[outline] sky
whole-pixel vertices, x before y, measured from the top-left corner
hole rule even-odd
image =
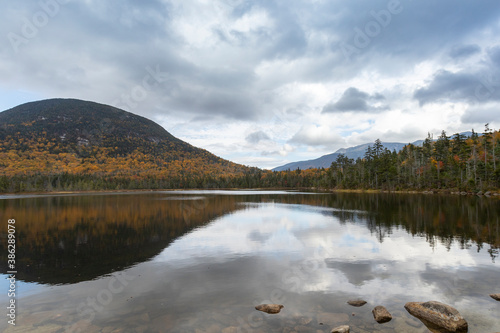
[[[500,127],[500,1],[492,1],[332,0],[152,0],[148,1],[48,0],[35,1],[19,0],[2,6],[0,18],[0,110],[5,110],[26,102],[51,98],[75,98],[112,105],[146,117],[158,123],[176,137],[237,163],[270,169],[291,162],[316,158],[343,148],[373,142],[378,138],[385,142],[411,142],[425,138],[430,133],[437,137],[443,129],[449,134],[470,130],[483,131],[487,122],[493,130]]]

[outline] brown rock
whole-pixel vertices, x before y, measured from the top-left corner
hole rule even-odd
[[[343,325],[332,329],[331,333],[349,333],[350,331],[350,327],[347,325]]]
[[[385,307],[378,305],[380,306],[376,306],[372,311],[374,318],[378,323],[384,323],[388,322],[392,320],[392,316]]]
[[[458,311],[454,308],[448,305],[435,301],[431,301],[427,302],[407,302],[404,307],[409,313],[422,321],[427,327],[432,328],[438,327],[446,330],[449,332],[468,332],[468,324]]]
[[[497,301],[500,301],[500,293],[496,293],[498,294],[490,294],[489,296]]]
[[[284,306],[283,305],[275,304],[262,304],[255,307],[256,311],[257,310],[271,314],[275,314],[279,313]]]
[[[347,303],[352,306],[359,307],[360,307],[366,304],[367,302],[363,300],[349,300]]]

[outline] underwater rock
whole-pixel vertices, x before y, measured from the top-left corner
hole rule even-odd
[[[347,325],[343,325],[332,329],[331,333],[349,333],[350,331],[350,327]]]
[[[283,305],[275,304],[260,304],[262,305],[258,305],[254,308],[257,310],[271,314],[275,314],[279,313],[284,306]]]

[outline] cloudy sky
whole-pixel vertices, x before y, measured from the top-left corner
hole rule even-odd
[[[149,118],[159,123],[175,136],[227,159],[247,165],[271,168],[293,161],[315,158],[336,150],[376,140],[406,142],[425,138],[428,132],[438,134],[444,129],[449,134],[472,129],[482,131],[486,122],[496,130],[500,123],[500,1],[438,1],[384,0],[380,1],[300,0],[153,0],[149,1],[47,0],[36,1],[20,0],[3,5],[0,15],[0,28],[3,41],[0,48],[0,110],[5,110],[25,102],[56,97],[85,99],[112,105]]]

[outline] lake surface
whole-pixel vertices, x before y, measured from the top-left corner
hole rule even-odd
[[[352,332],[428,332],[427,328],[403,308],[405,302],[437,300],[456,307],[469,323],[469,332],[500,332],[500,303],[490,298],[489,294],[500,293],[500,202],[498,198],[427,195],[337,193],[331,194],[270,191],[164,191],[157,192],[31,196],[0,196],[0,211],[3,225],[0,252],[2,273],[7,271],[7,219],[16,218],[16,305],[16,327],[9,325],[5,314],[0,322],[0,331],[11,332],[329,332],[334,326],[349,324]],[[370,311],[377,305],[384,305],[394,317],[390,323],[377,324]],[[285,305],[279,314],[271,315],[257,311],[253,308],[260,303],[277,303]],[[0,275],[0,305],[9,305],[7,274]],[[358,308],[345,304],[349,299],[365,299],[368,304]]]

